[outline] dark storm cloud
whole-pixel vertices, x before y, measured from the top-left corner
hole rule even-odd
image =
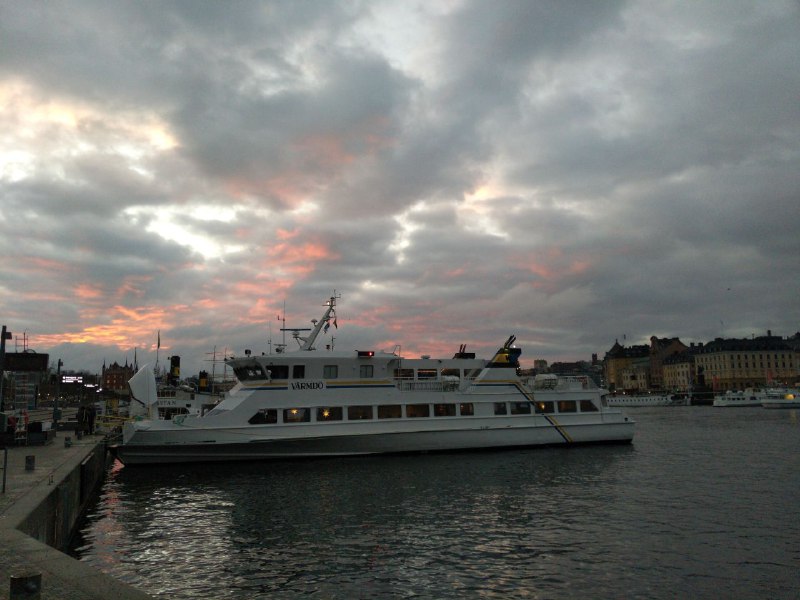
[[[83,340],[114,353],[126,344],[151,345],[154,330],[162,330],[173,351],[200,357],[214,345],[262,348],[284,299],[303,322],[318,316],[320,303],[334,288],[342,292],[342,338],[354,343],[394,340],[412,353],[439,339],[448,347],[468,341],[488,353],[510,327],[528,349],[526,358],[586,358],[625,334],[629,343],[657,335],[679,335],[687,341],[766,330],[787,334],[797,329],[798,203],[800,149],[798,7],[792,2],[669,5],[634,2],[461,2],[450,4],[361,2],[87,2],[37,4],[0,1],[0,249],[7,258],[0,269],[0,306],[14,322],[69,345],[55,347],[85,360]]]

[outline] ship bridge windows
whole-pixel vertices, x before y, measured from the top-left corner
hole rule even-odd
[[[261,409],[255,413],[248,421],[249,424],[270,424],[277,423],[277,409]]]
[[[323,365],[323,379],[338,379],[338,365]]]
[[[266,367],[267,371],[268,378],[271,380],[280,379],[284,380],[288,379],[289,369],[288,365],[270,365]]]
[[[437,379],[437,369],[417,369],[417,379],[421,380],[432,379]]]
[[[239,381],[256,380],[262,380],[266,378],[263,368],[257,364],[251,364],[253,365],[239,366],[234,368],[234,373]]]
[[[370,405],[357,405],[353,406],[348,406],[347,408],[348,420],[368,420],[373,418],[373,407]]]
[[[316,420],[320,422],[333,421],[341,421],[343,418],[343,411],[342,407],[317,407],[317,413]]]

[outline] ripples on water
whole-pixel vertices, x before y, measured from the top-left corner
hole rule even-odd
[[[113,467],[95,510],[88,516],[76,556],[160,598],[203,598],[525,598],[621,597],[630,598],[796,598],[800,589],[800,457],[800,428],[797,411],[770,411],[759,408],[666,407],[628,410],[638,423],[634,445],[369,458],[139,468]]]

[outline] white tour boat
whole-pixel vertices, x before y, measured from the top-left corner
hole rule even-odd
[[[240,381],[218,405],[205,415],[181,415],[169,420],[139,420],[124,424],[122,442],[111,449],[124,464],[165,463],[343,456],[613,442],[630,443],[634,435],[634,421],[619,410],[606,407],[606,390],[595,387],[589,379],[547,375],[524,381],[518,375],[520,349],[515,347],[512,335],[490,360],[477,359],[463,347],[451,359],[408,359],[393,351],[315,351],[314,343],[319,333],[335,319],[335,297],[329,298],[325,312],[306,339],[294,334],[301,346],[296,352],[231,358],[226,361]],[[151,368],[131,379],[132,394],[141,399],[157,397]]]
[[[670,395],[658,394],[643,394],[639,395],[635,394],[631,395],[626,394],[624,395],[609,395],[607,398],[607,405],[613,407],[635,407],[658,406],[671,406],[677,404]]]
[[[765,391],[765,395],[761,403],[764,408],[775,409],[781,409],[800,408],[800,389],[796,388],[769,388]]]
[[[715,396],[713,402],[713,406],[718,407],[740,407],[761,406],[762,402],[765,397],[764,391],[759,389],[747,388],[744,390],[729,390],[724,393]]]

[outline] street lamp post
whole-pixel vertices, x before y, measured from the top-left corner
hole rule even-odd
[[[6,340],[12,339],[12,333],[8,331],[6,325],[2,325],[2,335],[0,335],[0,412],[5,411],[3,391],[5,359],[5,352]]]
[[[57,362],[56,394],[54,403],[53,412],[53,425],[54,435],[57,435],[58,426],[58,422],[61,415],[58,402],[59,402],[60,390],[61,377],[60,376],[60,370],[63,365],[63,361],[59,358]]]

